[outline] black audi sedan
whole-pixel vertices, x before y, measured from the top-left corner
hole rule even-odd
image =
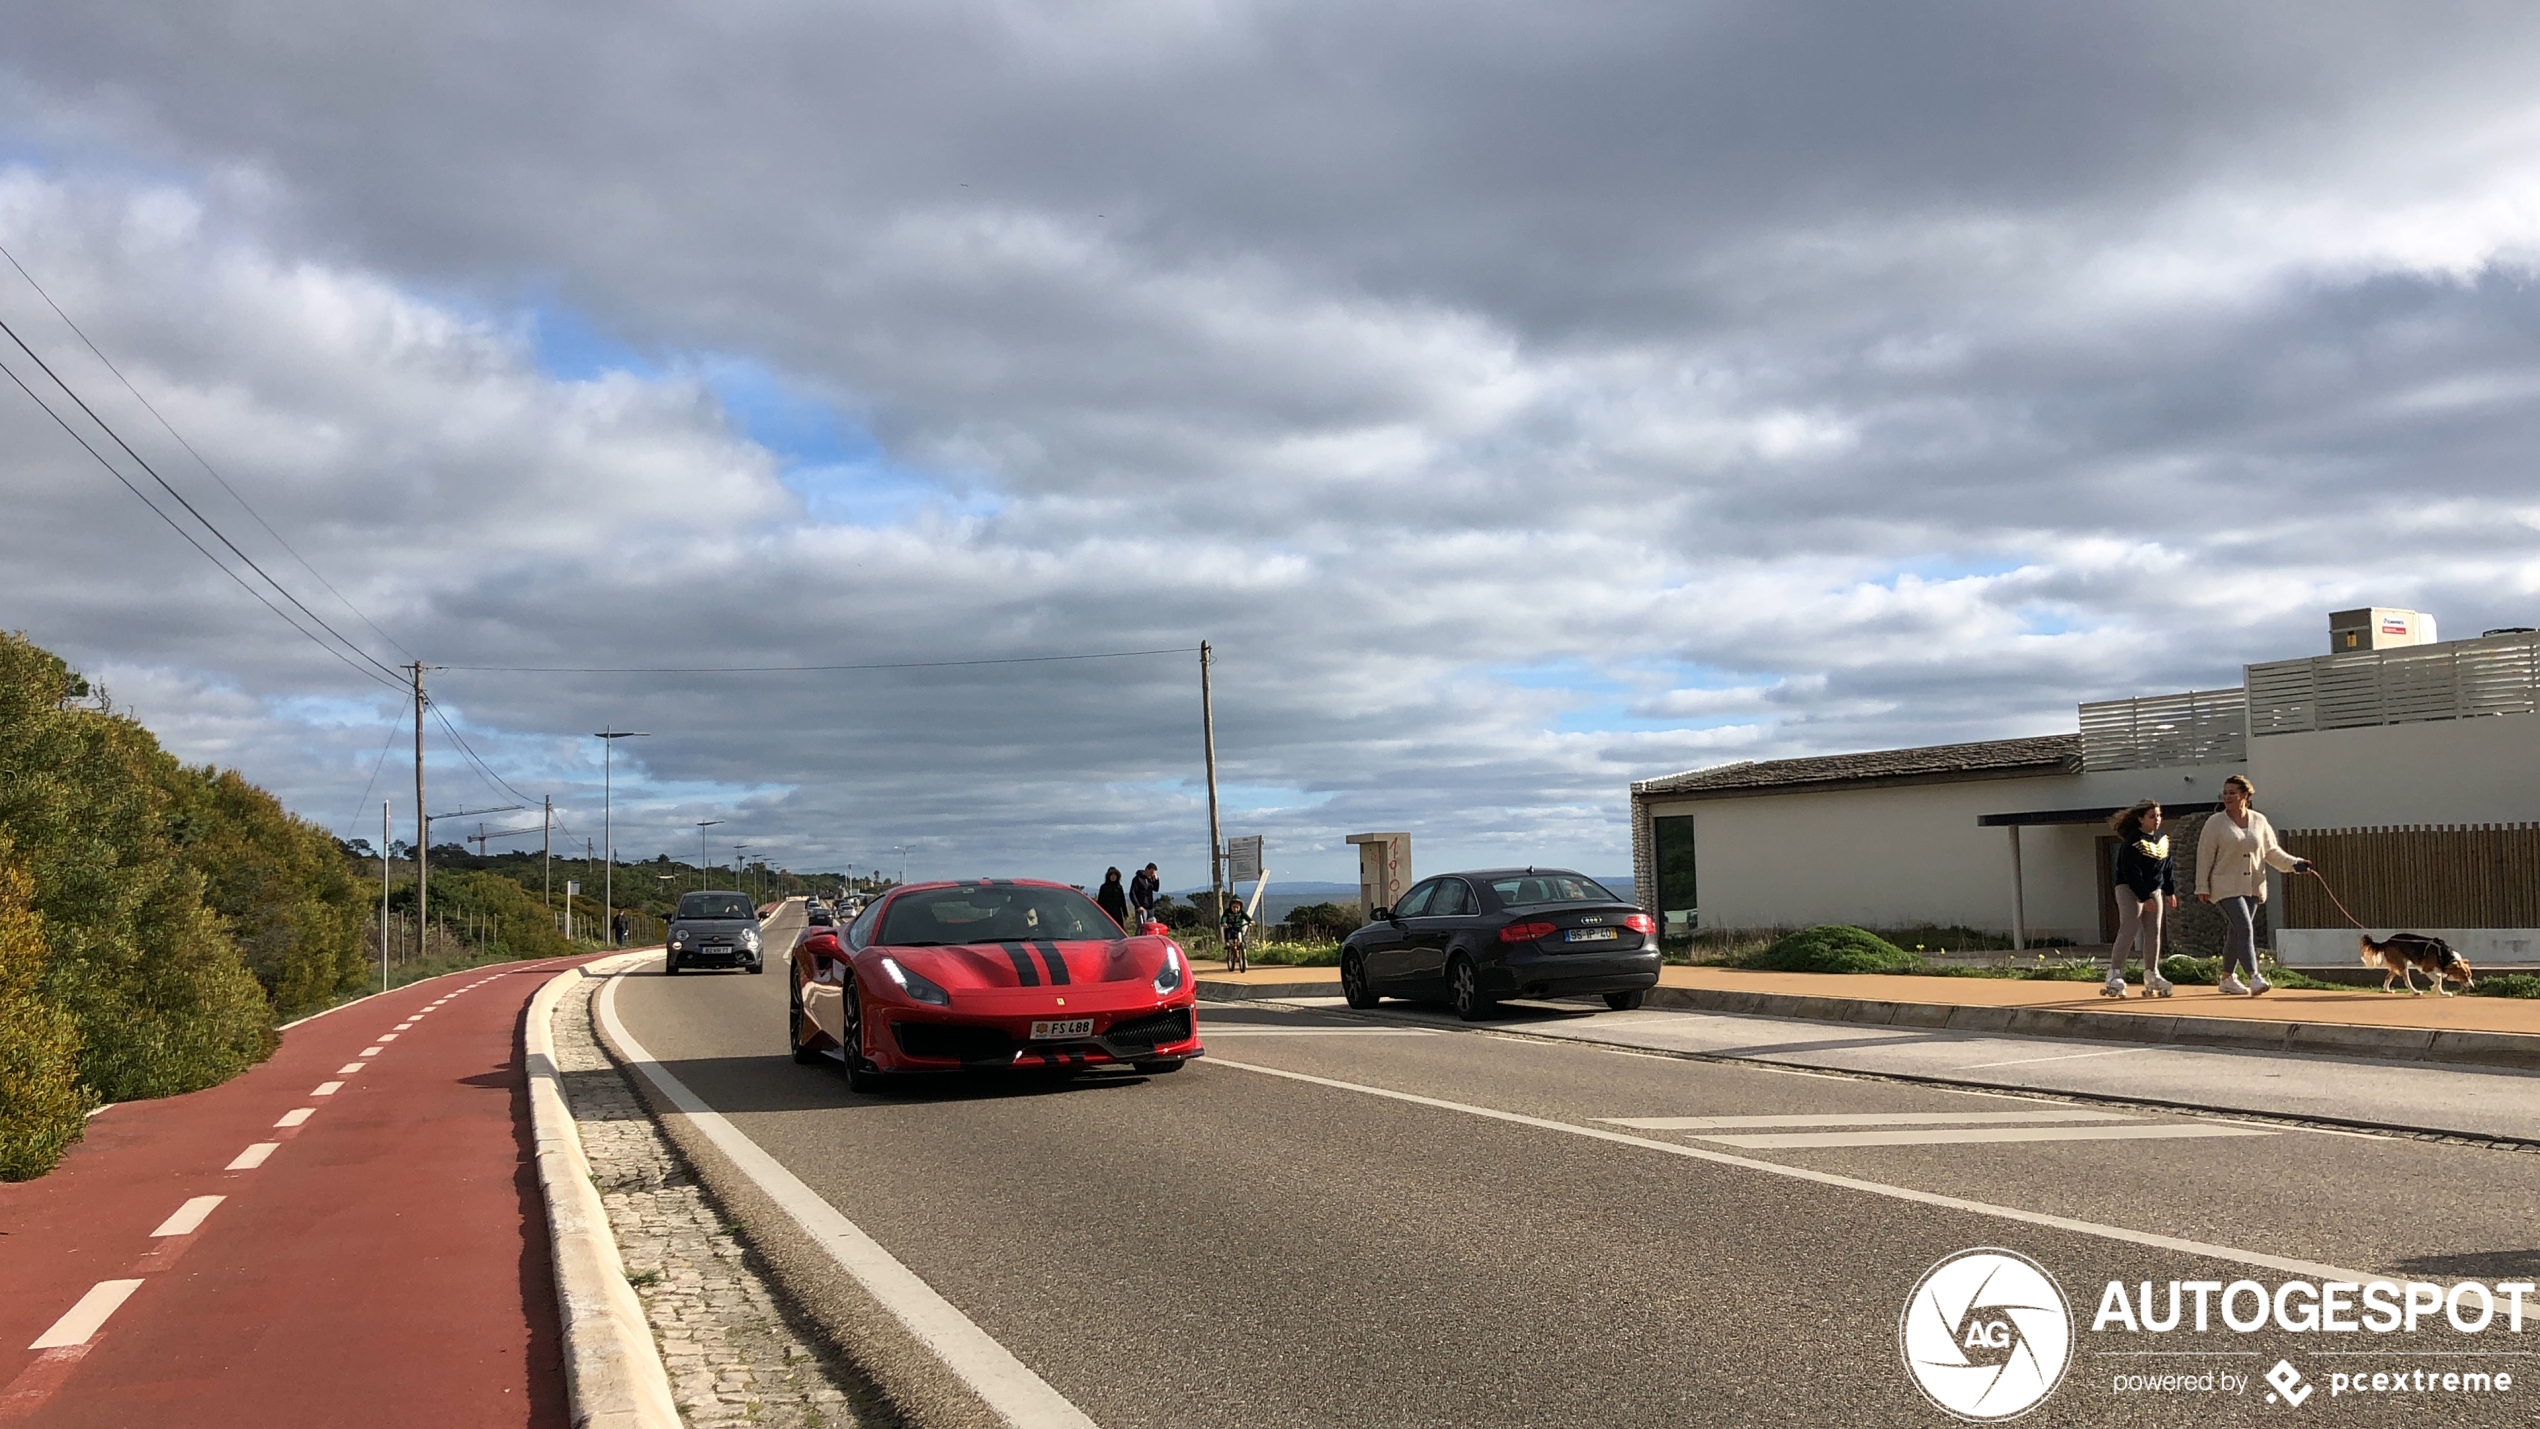
[[[1393,907],[1372,909],[1372,921],[1345,939],[1341,956],[1342,988],[1351,1007],[1372,1008],[1384,997],[1447,1000],[1466,1021],[1483,1017],[1500,998],[1601,995],[1617,1011],[1639,1007],[1659,976],[1661,954],[1653,918],[1584,875],[1565,870],[1525,868],[1454,873],[1418,881]]]

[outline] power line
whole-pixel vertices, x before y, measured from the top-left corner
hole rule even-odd
[[[1198,647],[1173,647],[1160,649],[1022,657],[1004,657],[941,661],[917,661],[862,664],[725,667],[505,667],[450,665],[438,667],[445,670],[496,673],[649,674],[708,674],[826,672],[965,667],[1098,660],[1195,653]]]
[[[128,479],[115,465],[34,391],[6,362],[0,359],[0,370],[131,494],[216,567],[289,626],[359,674],[402,692],[402,683],[380,677],[305,628],[220,559]]]
[[[0,319],[0,334],[5,334],[100,429],[147,473],[153,481],[240,560],[327,634],[386,676],[393,678],[395,672],[336,630],[245,553],[156,470],[21,338],[4,319]]]
[[[359,819],[366,810],[369,795],[384,764],[385,755],[405,726],[401,709],[400,715],[390,724],[387,739],[383,744],[352,818]],[[383,848],[380,852],[384,858],[387,851]]]
[[[0,253],[110,372],[236,503],[342,605],[393,647],[413,658],[412,653],[374,622],[337,589],[251,505],[173,425],[51,296],[3,244]]]
[[[429,703],[428,707],[454,744],[470,763],[480,778],[488,783],[489,788],[499,787],[499,792],[523,801],[524,807],[530,798],[511,786],[478,755],[441,710],[437,703]]]

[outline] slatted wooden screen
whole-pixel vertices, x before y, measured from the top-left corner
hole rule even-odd
[[[2331,887],[2358,919],[2373,928],[2540,928],[2540,824],[2511,824],[2412,826],[2281,831],[2287,849],[2316,863]],[[2348,927],[2315,878],[2287,875],[2282,926],[2293,928]]]

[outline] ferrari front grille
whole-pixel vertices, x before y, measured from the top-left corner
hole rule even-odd
[[[994,1028],[918,1022],[893,1022],[892,1027],[904,1054],[915,1058],[960,1060],[965,1063],[1009,1063],[1016,1046],[1007,1032]]]
[[[1147,1046],[1168,1045],[1188,1040],[1191,1035],[1191,1012],[1187,1009],[1174,1009],[1114,1025],[1102,1036],[1114,1044]]]

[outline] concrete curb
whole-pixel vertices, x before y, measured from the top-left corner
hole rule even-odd
[[[1339,981],[1281,984],[1265,984],[1213,982],[1203,977],[1197,981],[1197,997],[1202,1001],[1235,1002],[1307,997],[1337,997],[1342,994]]]
[[[2165,1044],[2465,1064],[2540,1071],[2540,1036],[2141,1013],[2099,1013],[2037,1008],[1960,1006],[1664,986],[1650,990],[1646,1006],[1852,1024],[1886,1025],[1968,1032]]]
[[[632,953],[604,958],[551,977],[531,999],[523,1035],[538,1175],[547,1210],[572,1423],[579,1429],[681,1429],[682,1420],[640,1300],[628,1282],[606,1212],[596,1187],[557,1073],[550,1021],[566,991],[648,955]]]

